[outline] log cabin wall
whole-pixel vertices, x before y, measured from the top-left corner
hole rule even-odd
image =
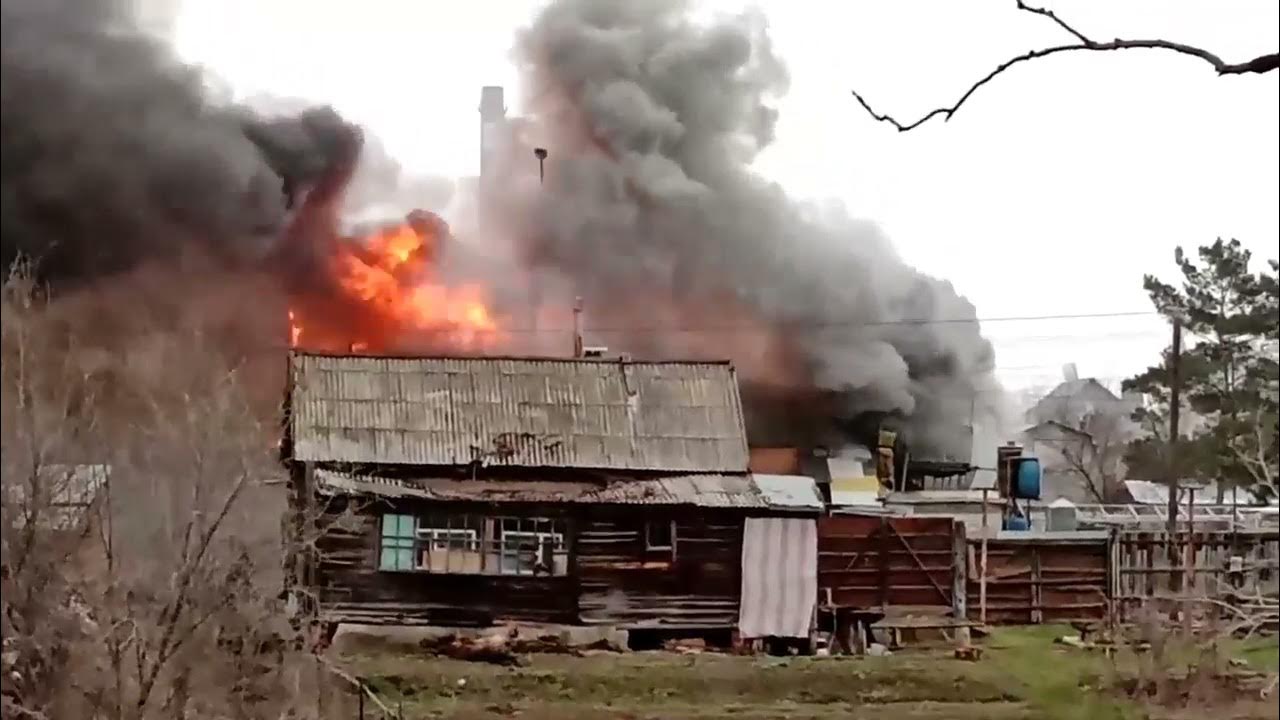
[[[594,507],[542,505],[500,506],[466,503],[364,502],[343,497],[328,498],[319,517],[311,586],[315,589],[322,619],[334,622],[380,624],[465,626],[512,622],[614,625],[627,628],[732,629],[738,622],[742,536],[745,515],[740,511],[644,506]],[[392,513],[419,515],[443,511],[453,514],[555,518],[568,530],[568,569],[563,576],[517,576],[380,570],[382,515]]]
[[[590,507],[580,522],[576,541],[576,563],[580,596],[578,602],[581,623],[636,628],[677,629],[733,629],[738,623],[741,554],[745,512],[696,508],[680,509],[645,506],[623,507]],[[670,549],[661,548],[662,530],[647,525],[670,523],[674,528]]]

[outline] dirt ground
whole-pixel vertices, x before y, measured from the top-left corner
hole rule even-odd
[[[392,709],[408,720],[424,718],[559,720],[674,720],[757,720],[768,718],[890,720],[966,720],[1158,718],[1162,720],[1212,716],[1215,720],[1280,717],[1274,696],[1267,702],[1245,692],[1219,693],[1210,701],[1137,702],[1115,689],[1120,678],[1135,670],[1098,653],[1053,644],[1053,638],[1071,631],[1063,628],[999,630],[983,642],[983,656],[977,663],[954,659],[949,648],[914,648],[883,657],[740,657],[713,653],[681,654],[665,652],[625,653],[594,652],[582,657],[563,655],[530,655],[517,668],[450,660],[399,650],[354,649],[335,660],[368,683]],[[1274,672],[1277,662],[1276,640],[1272,639],[1230,652],[1260,672]],[[330,697],[330,717],[359,717],[353,698],[339,691]],[[366,703],[366,718],[382,717],[371,701]]]

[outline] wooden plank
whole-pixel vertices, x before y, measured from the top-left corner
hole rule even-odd
[[[1041,587],[1040,556],[1039,548],[1033,547],[1030,549],[1031,555],[1031,602],[1032,606],[1031,619],[1032,624],[1041,624],[1043,621],[1043,613],[1041,609],[1042,597]]]
[[[965,525],[960,521],[953,521],[953,531],[954,555],[952,571],[951,601],[953,618],[957,620],[963,620],[967,618],[968,545]]]

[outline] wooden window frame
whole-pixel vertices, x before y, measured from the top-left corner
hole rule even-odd
[[[382,572],[404,572],[437,575],[479,575],[495,577],[563,577],[569,575],[569,524],[565,519],[540,516],[531,517],[466,513],[435,513],[420,515],[401,513],[384,513],[380,519],[380,540],[377,567]],[[412,562],[406,567],[401,552],[411,551]],[[406,517],[411,521],[412,535],[405,534],[404,527]],[[394,534],[387,534],[388,522],[394,522]],[[389,551],[397,553],[389,564],[386,557]],[[443,567],[432,567],[433,562],[443,562]]]
[[[644,525],[643,534],[644,545],[646,552],[670,552],[674,557],[677,530],[675,520],[664,520],[662,521],[646,521]],[[667,527],[667,536],[665,544],[661,542],[653,543],[651,535],[651,529],[655,527],[660,527],[664,525]]]
[[[414,516],[402,513],[384,513],[379,520],[380,540],[379,544],[378,567],[379,571],[401,572],[415,570],[419,553],[416,532],[416,520]],[[407,550],[409,561],[406,565],[403,561]]]

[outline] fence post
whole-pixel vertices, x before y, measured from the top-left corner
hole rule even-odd
[[[1030,547],[1031,578],[1030,607],[1030,618],[1033,625],[1043,624],[1043,599],[1041,561],[1041,548],[1033,543]]]
[[[1119,623],[1118,614],[1122,601],[1119,597],[1121,588],[1120,576],[1122,563],[1121,558],[1121,548],[1119,540],[1119,528],[1113,527],[1108,533],[1108,548],[1107,559],[1108,563],[1106,584],[1103,588],[1107,602],[1106,615],[1106,622],[1109,633],[1113,636]]]
[[[953,575],[952,592],[953,616],[958,623],[967,623],[967,584],[968,548],[966,526],[962,520],[952,520],[952,557]],[[967,646],[970,642],[970,633],[968,625],[958,625],[956,633],[957,644]]]
[[[988,565],[988,542],[989,532],[988,515],[988,490],[984,488],[982,492],[982,532],[980,558],[980,573],[979,586],[980,622],[985,625],[987,620],[987,587]]]

